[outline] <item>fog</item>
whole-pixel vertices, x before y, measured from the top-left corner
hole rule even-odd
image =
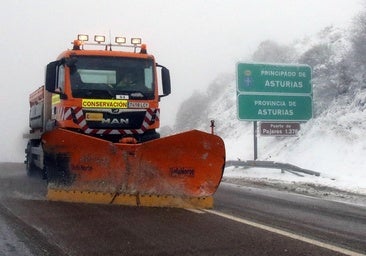
[[[94,0],[72,1],[10,0],[2,2],[1,15],[1,38],[0,45],[2,50],[1,75],[1,118],[2,124],[0,128],[1,142],[0,161],[23,161],[25,142],[22,138],[22,134],[28,131],[28,94],[43,84],[45,65],[56,58],[60,52],[71,47],[70,43],[79,33],[134,37],[141,37],[148,48],[148,52],[154,54],[159,64],[164,65],[170,69],[172,81],[172,95],[162,99],[161,108],[162,125],[172,125],[180,103],[196,91],[204,91],[210,82],[222,73],[234,73],[236,62],[248,59],[260,42],[269,39],[282,43],[288,43],[300,38],[312,35],[328,25],[343,26],[348,25],[361,6],[361,0],[310,0],[306,1],[296,0],[228,0],[224,1],[206,0],[188,0],[184,1],[172,0],[98,1]]]

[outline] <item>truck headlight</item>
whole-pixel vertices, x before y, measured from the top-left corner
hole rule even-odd
[[[120,44],[125,44],[126,42],[126,37],[115,37],[115,43]]]
[[[136,45],[141,44],[142,43],[142,39],[140,38],[131,38],[131,44]]]
[[[89,39],[88,35],[83,34],[79,34],[78,36],[78,40],[84,42],[84,41],[88,41]]]
[[[105,36],[97,35],[94,36],[94,41],[98,43],[98,44],[104,42],[105,42]]]

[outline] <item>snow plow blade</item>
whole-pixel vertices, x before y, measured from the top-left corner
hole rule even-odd
[[[89,203],[118,204],[140,206],[198,208],[213,208],[213,196],[220,183],[223,173],[225,161],[225,148],[222,139],[218,136],[194,130],[138,144],[132,144],[114,143],[59,128],[44,134],[43,139],[43,145],[45,153],[44,159],[48,180],[48,188],[47,199],[55,201],[82,202]]]

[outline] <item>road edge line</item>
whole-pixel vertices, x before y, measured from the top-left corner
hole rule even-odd
[[[365,256],[365,254],[360,253],[347,249],[333,245],[313,239],[308,238],[303,236],[286,231],[268,226],[245,219],[233,216],[228,214],[213,210],[203,210],[203,211],[234,221],[251,226],[257,228],[274,233],[307,243],[320,247],[331,250],[336,252],[345,254],[351,256]]]

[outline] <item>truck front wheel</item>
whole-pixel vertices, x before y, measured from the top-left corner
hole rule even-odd
[[[36,172],[37,168],[34,163],[33,158],[32,151],[31,153],[32,147],[32,146],[31,142],[28,142],[27,147],[25,151],[26,155],[26,162],[25,160],[26,167],[26,171],[28,176],[31,176]]]

